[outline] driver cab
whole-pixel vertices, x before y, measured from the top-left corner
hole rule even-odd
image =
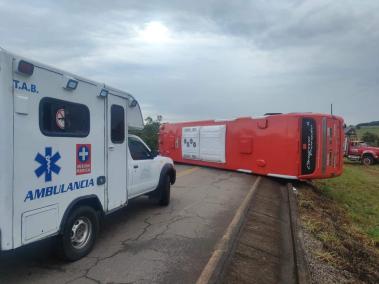
[[[369,145],[365,142],[361,141],[352,141],[351,143],[351,147],[359,148],[363,147],[367,147]]]
[[[160,169],[159,171],[161,160],[155,154],[146,144],[142,139],[137,136],[129,134],[128,137],[128,156],[129,166],[128,164],[129,184],[128,197],[129,199],[150,191],[154,189],[158,183],[160,176]]]

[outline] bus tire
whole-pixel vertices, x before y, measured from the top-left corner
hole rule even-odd
[[[92,249],[96,241],[99,229],[99,216],[93,208],[88,206],[81,206],[74,209],[70,214],[65,223],[62,234],[59,237],[58,255],[62,258],[68,261],[75,261],[80,259],[87,255]]]
[[[171,181],[170,177],[168,174],[163,177],[163,180],[160,188],[160,192],[159,205],[164,206],[168,206],[170,202],[170,196],[171,188],[170,190]]]
[[[362,164],[368,166],[373,165],[374,163],[374,158],[370,155],[364,155],[362,158]]]

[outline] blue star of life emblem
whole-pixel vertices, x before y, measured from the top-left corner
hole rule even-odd
[[[44,174],[45,176],[45,182],[48,182],[52,180],[52,173],[54,173],[58,175],[61,169],[61,167],[56,164],[57,162],[61,157],[59,152],[56,152],[53,156],[52,151],[52,147],[45,147],[45,154],[44,156],[38,152],[35,158],[35,161],[39,163],[40,165],[35,171],[35,173],[38,178]]]

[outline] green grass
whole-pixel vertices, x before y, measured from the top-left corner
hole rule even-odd
[[[362,136],[365,132],[369,132],[373,133],[377,135],[379,135],[379,126],[368,126],[366,127],[361,127],[360,129],[356,129],[358,137],[361,138]]]
[[[353,223],[359,230],[367,235],[378,244],[379,242],[379,164],[368,167],[366,167],[358,163],[345,162],[344,173],[339,177],[326,180],[319,180],[314,183],[322,189],[325,194],[347,209],[347,211]]]

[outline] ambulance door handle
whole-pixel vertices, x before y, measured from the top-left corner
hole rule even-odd
[[[115,146],[113,145],[109,145],[108,149],[109,147],[109,150],[113,151],[115,148]]]
[[[136,169],[140,167],[138,165],[134,165],[133,168]]]

